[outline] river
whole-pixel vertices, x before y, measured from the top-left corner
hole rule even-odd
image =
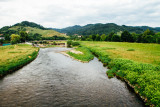
[[[64,48],[55,48],[41,48],[38,57],[32,62],[21,69],[13,73],[8,75],[0,80],[0,107],[15,107],[19,106],[28,107],[42,107],[65,106],[97,106],[120,107],[140,107],[144,106],[143,102],[131,91],[127,87],[125,83],[115,78],[109,79],[106,75],[107,68],[102,66],[104,65],[100,62],[99,62],[97,58],[94,59],[88,63],[84,63],[76,61],[69,57],[65,56],[58,52],[64,51],[70,49]]]

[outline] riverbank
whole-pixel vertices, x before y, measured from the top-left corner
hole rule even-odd
[[[82,63],[65,56],[59,52],[64,51],[70,50],[70,48],[62,48],[56,47],[54,48],[44,48],[40,49],[38,57],[31,63],[11,75],[6,76],[4,79],[0,79],[0,100],[1,98],[0,104],[2,107],[23,106],[21,107],[44,106],[50,106],[54,107],[65,106],[92,106],[119,107],[117,106],[124,107],[143,107],[143,102],[132,92],[128,89],[124,83],[116,79],[117,78],[108,79],[105,73],[107,69],[106,67],[103,67],[103,65],[96,57],[88,63]]]
[[[89,49],[88,49],[84,47],[78,47],[76,48],[75,48],[71,50],[64,52],[60,52],[63,54],[72,58],[81,62],[86,63],[93,59],[94,58],[94,54],[93,56],[92,54]]]
[[[19,69],[25,65],[32,61],[36,58],[38,54],[39,48],[33,47],[29,45],[25,44],[16,44],[18,45],[13,45],[0,47],[0,77],[2,77],[7,74]]]
[[[103,42],[81,42],[81,45],[87,47],[94,54],[98,57],[100,61],[101,61],[111,69],[107,71],[107,73],[108,77],[112,77],[117,76],[117,77],[122,79],[123,80],[132,87],[137,94],[139,94],[146,104],[147,105],[156,106],[160,106],[160,81],[159,76],[160,78],[160,72],[159,59],[157,59],[160,55],[160,54],[158,54],[160,51],[160,45],[158,44],[145,44],[133,43],[129,43]]]

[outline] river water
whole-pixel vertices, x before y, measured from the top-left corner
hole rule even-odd
[[[28,107],[42,107],[65,106],[98,106],[121,107],[140,107],[144,106],[143,102],[132,92],[128,89],[125,83],[115,78],[109,79],[106,75],[107,68],[103,67],[102,63],[96,58],[88,63],[82,63],[65,56],[58,52],[68,50],[70,49],[64,48],[46,48],[44,49],[40,49],[39,56],[32,62],[21,69],[13,73],[8,75],[0,80],[0,107],[15,107],[19,106]]]

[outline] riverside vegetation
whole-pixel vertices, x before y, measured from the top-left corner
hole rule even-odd
[[[80,46],[80,43],[79,42],[75,42],[70,40],[68,41],[67,42],[67,47],[76,47],[75,50],[76,53],[75,53],[71,51],[66,52],[67,54],[74,58],[79,60],[80,61],[84,62],[88,62],[94,58],[94,57],[88,48]]]
[[[159,107],[160,105],[160,54],[160,45],[158,44],[153,44],[133,43],[112,42],[96,42],[92,41],[92,42],[81,41],[80,43],[82,47],[77,48],[76,50],[78,50],[82,52],[84,52],[84,50],[87,50],[87,52],[81,55],[68,52],[71,56],[80,60],[84,60],[83,59],[83,57],[88,57],[89,60],[90,56],[90,51],[96,56],[98,57],[100,61],[104,64],[104,66],[108,65],[108,68],[111,68],[107,72],[108,77],[112,77],[116,76],[127,82],[134,90],[136,93],[140,95],[142,99],[146,102],[146,105],[149,105]],[[86,58],[84,58],[84,59],[88,59]]]
[[[8,46],[0,47],[0,77],[5,75],[20,68],[33,60],[37,57],[39,48],[33,47],[29,45],[25,44],[18,44],[16,45],[12,45]]]

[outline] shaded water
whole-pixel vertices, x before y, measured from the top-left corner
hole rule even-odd
[[[6,77],[0,80],[0,107],[6,106],[10,107],[11,106],[24,106],[28,107],[29,106],[39,107],[66,106],[77,106],[81,105],[98,106],[125,107],[123,106],[130,107],[143,107],[143,102],[136,97],[134,93],[130,92],[126,87],[125,83],[118,80],[116,78],[108,79],[105,73],[107,69],[103,66],[101,62],[96,58],[88,63],[82,63],[74,60],[59,53],[60,51],[69,50],[66,48],[47,48],[45,49],[40,49],[39,55],[36,60],[35,60],[26,66],[14,73],[6,76]]]

